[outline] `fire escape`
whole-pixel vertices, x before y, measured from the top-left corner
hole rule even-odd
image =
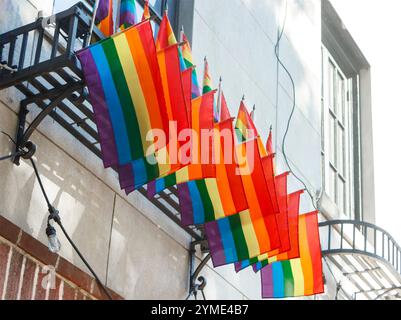
[[[16,141],[18,147],[26,150],[24,157],[29,158],[34,154],[36,146],[30,140],[32,134],[43,120],[48,116],[66,130],[83,145],[99,157],[101,157],[100,145],[92,108],[79,63],[74,53],[89,45],[92,15],[93,0],[89,0],[77,4],[64,12],[58,13],[52,21],[42,17],[32,23],[0,35],[0,90],[14,86],[24,97],[20,102],[20,107]],[[354,286],[354,296],[343,294],[348,299],[364,297],[369,299],[380,298],[393,294],[398,296],[401,292],[401,250],[390,235],[375,226],[355,221],[330,221],[320,224],[322,243],[323,253]],[[187,232],[193,239],[192,252],[198,244],[205,254],[208,250],[202,227],[181,227],[177,188],[171,187],[150,201],[162,212]],[[191,263],[191,285],[194,285],[201,269],[209,259],[205,259],[194,272],[195,263]],[[101,39],[105,36],[95,27],[91,38]],[[152,12],[158,22],[162,21],[156,12]],[[138,191],[146,197],[146,191],[143,187]],[[28,112],[34,119],[28,123],[27,118]],[[344,231],[351,228],[351,239]],[[18,166],[21,159],[17,156],[14,161]],[[200,287],[205,285],[204,279],[200,278]],[[373,247],[368,244],[372,238],[374,243]],[[358,267],[354,264],[353,259],[357,259]],[[375,237],[367,237],[372,232]],[[362,237],[362,246],[360,242],[358,237]]]

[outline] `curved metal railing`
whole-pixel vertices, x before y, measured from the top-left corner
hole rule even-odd
[[[355,254],[367,256],[380,260],[390,265],[401,275],[401,248],[392,236],[385,230],[370,223],[353,220],[331,220],[319,224],[321,240],[325,238],[328,244],[323,246],[322,255],[345,254]],[[326,239],[325,234],[327,235]]]

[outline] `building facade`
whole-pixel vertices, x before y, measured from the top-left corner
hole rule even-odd
[[[271,125],[273,130],[277,172],[288,171],[282,148],[283,140],[294,103],[295,108],[288,130],[285,152],[292,170],[304,183],[319,207],[321,221],[340,219],[360,220],[375,223],[373,154],[369,64],[348,32],[328,0],[262,0],[169,0],[169,15],[178,33],[182,24],[191,42],[195,61],[201,78],[203,57],[207,56],[215,87],[221,75],[223,89],[232,115],[236,115],[241,98],[245,95],[248,108],[256,104],[255,121],[262,137],[266,140]],[[117,174],[111,169],[104,169],[100,158],[83,145],[56,121],[47,116],[30,138],[37,146],[35,158],[51,202],[60,212],[64,225],[102,281],[119,297],[126,299],[185,299],[189,291],[191,235],[139,192],[127,196],[120,189]],[[4,274],[0,281],[0,294],[3,298],[103,298],[86,267],[61,235],[62,248],[59,256],[45,254],[47,208],[30,162],[24,161],[17,167],[10,161],[1,161],[0,212],[2,218],[0,267]],[[214,269],[210,261],[200,274],[208,280],[204,292],[207,299],[261,299],[260,276],[249,269],[236,274],[232,265]],[[0,4],[1,12],[8,12],[0,22],[0,34],[35,21],[41,11],[46,16],[74,5],[76,1],[3,0]],[[14,86],[0,91],[0,129],[15,137],[22,94]],[[352,294],[340,292],[335,262],[325,259],[323,263],[326,283],[326,294],[314,297],[318,299],[350,298]],[[49,273],[42,268],[49,265],[54,267],[57,284],[53,289],[50,284],[39,295],[41,279]],[[0,135],[0,154],[7,154],[14,147],[6,136]],[[301,213],[313,211],[313,202],[306,192],[301,200]],[[291,174],[289,193],[304,187]],[[151,0],[150,4],[158,14],[162,14],[162,0]],[[291,75],[287,74],[274,54],[276,46],[281,60]],[[32,121],[39,110],[32,106],[27,121]],[[34,59],[36,47],[32,44],[28,59]],[[321,233],[323,250],[329,240]],[[203,256],[198,250],[195,263],[200,263]],[[77,126],[73,119],[67,119],[71,124]],[[281,40],[277,42],[282,30]]]

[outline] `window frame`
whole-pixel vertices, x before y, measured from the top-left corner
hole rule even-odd
[[[326,47],[322,44],[322,112],[322,144],[321,148],[322,164],[322,175],[323,189],[332,201],[337,207],[340,213],[351,219],[355,219],[354,206],[355,199],[354,180],[354,159],[352,150],[354,145],[353,140],[353,102],[352,95],[353,79],[347,77]],[[333,119],[335,123],[334,128],[335,135],[334,154],[334,159],[331,158],[330,146],[332,142],[330,141],[332,136],[330,132],[331,128],[329,124]],[[343,82],[342,102],[340,104],[338,100],[338,79],[341,78]],[[339,202],[340,183],[344,183],[343,198],[342,203]],[[343,152],[339,152],[340,140],[339,129],[344,135],[344,139],[342,148]],[[330,88],[330,65],[333,69],[334,81],[332,88]],[[334,189],[332,191],[330,174],[335,174],[334,185]],[[334,93],[332,99],[330,93]],[[342,109],[341,113],[339,108]]]

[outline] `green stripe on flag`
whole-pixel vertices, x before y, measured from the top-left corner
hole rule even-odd
[[[241,221],[239,214],[235,214],[237,215],[230,216],[229,219],[234,240],[237,251],[237,254],[239,261],[249,259],[249,253],[245,238]]]
[[[119,98],[123,110],[131,152],[133,159],[139,159],[144,157],[144,153],[141,135],[134,107],[132,98],[129,91],[124,73],[114,42],[111,39],[110,41],[106,41],[101,44],[108,62]]]

